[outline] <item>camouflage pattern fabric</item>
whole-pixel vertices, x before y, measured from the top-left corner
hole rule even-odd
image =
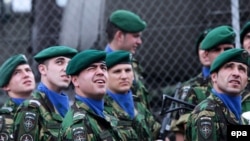
[[[140,141],[151,141],[157,139],[159,132],[160,128],[160,124],[155,120],[152,114],[147,109],[145,105],[141,103],[138,97],[134,96],[133,97],[135,107],[134,112],[135,110],[135,115],[134,119],[131,119],[129,116],[110,96],[107,95],[104,97],[105,101],[105,111],[109,114],[116,117],[117,118],[122,121],[128,121],[133,123],[131,126],[135,131],[137,134]]]
[[[17,113],[15,116],[14,128],[15,140],[22,141],[29,139],[28,140],[50,141],[54,141],[57,140],[57,139],[63,118],[55,109],[54,107],[44,93],[37,92],[33,94],[31,99],[27,100],[18,108]]]
[[[235,115],[228,109],[226,107],[220,99],[216,96],[212,94],[204,101],[202,101],[199,105],[198,104],[190,115],[188,119],[186,131],[186,139],[189,141],[206,141],[227,141],[227,125],[235,125],[246,124],[244,120],[242,119],[241,118],[242,123],[236,119]]]
[[[150,109],[150,106],[148,98],[149,97],[149,93],[147,89],[143,83],[143,70],[141,66],[139,65],[138,61],[133,58],[132,61],[132,66],[134,75],[134,79],[133,84],[131,89],[134,95],[135,95],[140,98],[140,100],[145,106],[146,104],[147,109]]]
[[[198,105],[198,104],[209,96],[211,88],[211,85],[210,78],[204,78],[201,73],[195,77],[183,83],[182,87],[179,91],[179,99],[187,102],[194,105]],[[187,119],[191,111],[183,109],[177,111],[172,113],[172,117],[173,119],[171,123],[171,131],[184,133],[185,131],[185,129],[184,128],[187,121]],[[176,104],[176,107],[187,107],[186,105],[180,104]]]
[[[17,110],[17,106],[18,107],[11,99],[8,99],[1,108],[0,111],[0,140],[3,141],[12,141],[14,140],[13,135],[13,129],[12,131],[13,121],[14,115]]]
[[[97,141],[103,140],[112,141],[131,141],[138,140],[138,138],[132,127],[132,123],[130,122],[126,122],[120,121],[116,118],[112,116],[105,113],[105,118],[103,118],[95,114],[87,105],[76,99],[75,103],[72,105],[71,110],[69,110],[64,119],[62,125],[62,129],[61,129],[59,137],[60,137],[62,141],[71,140]]]
[[[242,113],[245,112],[250,111],[250,78],[248,78],[248,84],[244,91],[242,93]]]

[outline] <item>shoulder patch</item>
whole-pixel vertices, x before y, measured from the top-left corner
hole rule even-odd
[[[34,107],[38,107],[42,104],[37,100],[29,100],[29,105],[33,106]]]
[[[26,112],[25,115],[23,125],[24,125],[24,129],[26,132],[30,132],[35,126],[36,122],[36,117],[37,115],[35,113],[31,112]]]
[[[73,139],[75,141],[82,141],[86,140],[86,132],[83,127],[76,127],[72,129],[72,133]]]
[[[75,120],[84,119],[86,115],[85,114],[84,112],[75,112],[73,116],[73,120]]]
[[[211,117],[200,117],[198,121],[198,127],[199,137],[201,137],[205,139],[209,139],[211,136],[213,131],[213,127]]]

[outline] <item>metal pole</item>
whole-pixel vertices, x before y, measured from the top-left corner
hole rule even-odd
[[[239,40],[240,36],[239,34],[240,32],[240,25],[239,10],[239,0],[231,0],[231,8],[232,22],[232,26],[234,29],[236,33],[236,39],[235,37],[236,45],[235,43],[236,47],[236,48],[240,48],[241,47],[240,42],[240,38]]]

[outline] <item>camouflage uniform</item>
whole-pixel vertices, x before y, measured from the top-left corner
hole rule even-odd
[[[0,140],[3,141],[12,141],[14,140],[13,135],[13,130],[12,130],[14,114],[16,113],[18,106],[10,99],[8,99],[1,108],[0,111]]]
[[[226,107],[222,101],[216,96],[212,93],[208,98],[195,107],[194,111],[191,113],[189,118],[188,119],[186,133],[186,139],[189,141],[205,140],[216,141],[227,141],[227,125],[235,125],[246,124],[244,120],[242,119],[241,118],[242,123],[236,119],[235,115],[228,109]],[[207,129],[208,130],[203,130],[203,129]]]
[[[248,78],[248,84],[244,91],[243,90],[242,97],[242,113],[245,112],[250,111],[250,78]]]
[[[208,97],[210,93],[211,87],[210,77],[208,78],[204,78],[201,73],[195,77],[184,83],[180,91],[179,92],[179,99],[183,100],[189,103],[194,105],[198,105],[200,102]],[[192,111],[184,110],[185,109],[174,112],[173,113],[173,119],[174,119],[171,123],[171,131],[184,133],[184,125],[186,124],[189,114]],[[185,105],[177,104],[177,107],[181,106],[183,107],[187,105]]]
[[[66,115],[62,124],[62,128],[60,132],[60,136],[62,141],[65,140],[74,140],[79,139],[89,141],[97,141],[101,140],[114,141],[129,141],[138,140],[138,138],[131,125],[131,122],[125,122],[119,121],[115,118],[105,113],[105,118],[103,118],[95,114],[87,105],[80,101],[76,99],[74,104],[73,104],[71,108]]]
[[[144,85],[142,81],[143,81],[143,75],[142,77],[143,71],[137,60],[133,58],[132,61],[132,66],[134,75],[134,79],[133,84],[131,89],[133,94],[134,94],[138,97],[139,97],[141,102],[145,105],[146,105],[147,109],[151,109],[150,108],[148,97],[149,94],[148,91]]]
[[[106,112],[111,115],[114,116],[120,120],[121,120],[124,122],[132,123],[131,126],[136,132],[139,138],[139,140],[144,141],[150,141],[156,139],[158,136],[160,125],[156,120],[155,122],[153,115],[146,109],[145,105],[141,103],[139,98],[135,96],[133,96],[134,103],[135,107],[135,115],[134,119],[131,120],[131,119],[127,113],[119,106],[117,102],[116,102],[108,95],[107,95],[104,97],[105,101],[105,112]]]
[[[14,129],[15,136],[15,140],[30,139],[42,141],[53,141],[57,140],[58,135],[61,124],[63,117],[57,112],[52,104],[44,93],[37,92],[33,94],[33,98],[25,101],[22,105],[18,108],[17,113],[15,116]]]

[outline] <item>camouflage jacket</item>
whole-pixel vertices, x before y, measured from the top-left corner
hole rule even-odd
[[[244,91],[242,93],[242,113],[245,112],[250,111],[250,78],[248,78],[248,84]]]
[[[17,106],[18,107],[11,99],[8,99],[1,108],[0,111],[0,140],[3,141],[12,141],[14,140],[13,135],[13,129],[12,131],[13,121],[14,115],[17,110]]]
[[[242,119],[241,118],[242,123],[240,123],[240,121],[236,119],[235,115],[228,109],[226,107],[222,101],[216,96],[212,93],[207,99],[203,101],[198,105],[195,108],[190,115],[188,119],[186,133],[186,139],[189,141],[204,141],[202,140],[211,141],[227,141],[227,125],[235,125],[246,124],[244,120]]]
[[[55,109],[55,108],[44,93],[36,92],[31,99],[24,101],[24,103],[18,108],[17,113],[15,116],[14,128],[15,140],[22,140],[27,139],[31,140],[48,141],[52,141],[57,140],[58,135],[61,125],[63,118]]]
[[[150,109],[150,106],[148,98],[149,97],[149,93],[147,89],[143,83],[143,71],[137,60],[136,61],[133,57],[132,62],[132,64],[134,76],[134,79],[133,84],[131,89],[133,93],[134,94],[138,97],[139,97],[141,102],[145,105],[146,105],[147,109]]]
[[[150,141],[155,140],[158,135],[160,127],[160,125],[154,118],[152,114],[147,109],[145,105],[140,102],[140,99],[135,96],[133,96],[135,108],[134,111],[135,111],[135,115],[134,119],[131,119],[127,113],[119,106],[117,102],[116,102],[108,95],[106,95],[105,98],[105,111],[109,114],[115,117],[124,122],[132,123],[131,126],[132,130],[133,128],[137,134],[140,141]]]
[[[183,83],[182,88],[179,90],[178,95],[179,99],[187,102],[194,105],[198,105],[199,103],[205,99],[210,95],[211,85],[210,78],[204,78],[201,73],[195,77]],[[173,119],[171,125],[171,130],[184,133],[184,127],[187,121],[188,116],[191,111],[190,110],[182,109],[175,112],[173,112],[172,117]],[[189,107],[187,106],[182,104],[178,104],[178,103],[174,106],[179,107]],[[188,108],[192,109],[191,107]]]
[[[112,116],[105,113],[105,118],[103,118],[95,114],[87,105],[76,99],[75,103],[71,106],[71,108],[66,115],[62,124],[62,128],[60,132],[60,136],[62,141],[75,140],[79,139],[89,141],[99,141],[103,140],[110,141],[131,141],[138,140],[138,138],[136,134],[131,127],[131,126],[132,125],[127,122],[121,122],[116,118]]]

